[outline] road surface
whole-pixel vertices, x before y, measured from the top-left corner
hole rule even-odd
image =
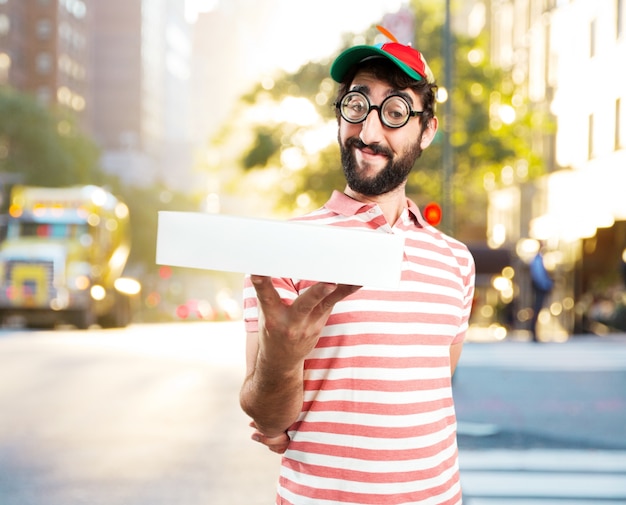
[[[135,325],[123,330],[0,331],[0,505],[271,505],[280,458],[249,439],[248,420],[238,406],[238,390],[244,375],[244,338],[242,322]],[[626,503],[626,337],[607,339],[573,339],[567,344],[516,343],[466,344],[454,384],[459,423],[460,458],[466,505],[580,505]]]

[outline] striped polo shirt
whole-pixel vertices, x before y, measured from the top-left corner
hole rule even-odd
[[[456,419],[452,396],[449,353],[451,344],[462,342],[468,326],[474,287],[474,262],[466,246],[428,225],[413,202],[407,200],[408,207],[393,227],[388,224],[378,206],[357,201],[340,192],[334,192],[326,206],[298,220],[328,225],[370,229],[404,235],[405,243],[401,282],[397,290],[363,288],[336,304],[316,347],[304,362],[304,401],[300,415],[288,431],[291,441],[282,459],[276,502],[281,505],[392,505],[396,504],[449,505],[461,503],[456,437]],[[257,299],[248,277],[244,289],[244,315],[247,332],[257,332]],[[311,282],[292,279],[273,279],[282,299],[292,300],[309,287]]]

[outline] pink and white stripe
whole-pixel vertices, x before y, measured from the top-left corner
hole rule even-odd
[[[404,235],[406,242],[401,284],[397,290],[373,290],[365,287],[336,305],[317,345],[305,362],[304,402],[300,416],[289,431],[291,442],[283,457],[276,503],[282,505],[317,505],[324,504],[375,505],[413,504],[459,505],[461,501],[456,439],[456,420],[452,396],[449,353],[451,344],[462,342],[467,329],[473,295],[474,262],[466,247],[426,224],[413,203],[394,227],[388,226],[378,206],[357,202],[336,191],[325,207],[301,219],[319,224],[365,228]],[[244,290],[246,331],[257,331],[257,304],[253,289],[247,278]],[[281,297],[291,301],[313,283],[301,280],[274,279]]]

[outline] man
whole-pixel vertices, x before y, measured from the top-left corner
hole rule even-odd
[[[544,263],[543,252],[545,248],[545,244],[540,244],[539,250],[532,260],[529,267],[533,292],[533,311],[530,323],[531,327],[532,342],[540,342],[538,334],[538,326],[539,316],[548,296],[552,290],[554,282],[547,270]]]
[[[428,225],[405,193],[406,180],[416,160],[433,139],[438,125],[434,112],[435,79],[419,51],[394,41],[380,46],[357,46],[344,51],[331,67],[331,75],[340,85],[336,104],[342,165],[348,183],[343,193],[335,191],[325,206],[302,219],[319,224],[368,229],[405,236],[405,254],[401,284],[396,291],[250,275],[244,291],[247,335],[247,376],[241,390],[241,407],[253,419],[254,439],[283,454],[276,503],[281,505],[358,504],[461,504],[456,438],[456,421],[451,389],[451,377],[461,353],[473,298],[474,262],[465,246]]]

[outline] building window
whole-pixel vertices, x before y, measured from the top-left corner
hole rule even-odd
[[[619,150],[625,143],[622,139],[622,109],[621,98],[616,99],[615,112],[615,150]]]
[[[11,59],[7,53],[0,52],[0,85],[8,83],[8,78],[9,72],[11,65]]]
[[[47,19],[42,19],[37,22],[36,28],[36,32],[37,36],[40,40],[46,40],[50,39],[52,32],[53,27],[51,21]]]
[[[68,13],[72,14],[75,18],[79,19],[83,19],[86,15],[87,11],[87,7],[84,1],[80,0],[61,0],[60,4],[64,5]]]
[[[590,161],[593,157],[594,151],[594,115],[590,113],[588,120],[588,158]]]
[[[49,87],[43,86],[38,88],[36,93],[37,101],[41,104],[47,106],[51,103],[52,99],[52,92]]]
[[[7,35],[10,29],[10,18],[5,14],[0,14],[0,36],[2,36]]]
[[[590,24],[589,41],[589,53],[590,59],[594,57],[596,53],[596,28],[597,22],[594,18],[594,20],[592,20]]]
[[[49,74],[52,69],[52,56],[48,53],[39,53],[36,58],[36,69],[38,73],[43,74]]]
[[[553,10],[556,6],[556,0],[545,0],[543,10],[543,12],[549,12]]]

